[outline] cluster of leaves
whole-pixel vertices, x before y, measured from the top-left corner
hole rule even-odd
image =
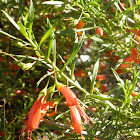
[[[126,68],[125,73],[119,74],[116,71],[125,58],[131,55],[131,49],[136,47],[139,53],[139,40],[136,40],[136,36],[130,29],[139,29],[139,19],[140,13],[139,8],[140,4],[139,0],[132,1],[118,0],[79,0],[47,1],[41,1],[34,2],[27,0],[23,1],[19,0],[2,0],[0,3],[1,10],[0,15],[0,89],[1,92],[0,97],[0,132],[5,132],[5,139],[17,139],[24,124],[23,120],[27,115],[33,103],[38,96],[39,91],[47,85],[51,87],[55,85],[56,80],[68,86],[74,87],[73,89],[85,108],[93,123],[88,126],[84,125],[84,135],[87,140],[92,138],[105,139],[139,139],[140,112],[139,111],[140,106],[139,102],[140,94],[135,97],[131,96],[132,92],[139,92],[139,84],[140,80],[139,73],[139,64],[132,63],[130,68]],[[68,125],[71,125],[69,109],[62,100],[58,106],[58,111],[56,115],[52,117],[47,117],[47,124],[42,122],[39,128],[33,132],[33,139],[45,138],[56,139],[65,139],[76,138],[79,136],[72,131]],[[54,89],[51,99],[59,99],[61,95]],[[98,26],[103,30],[102,35],[96,31]],[[80,20],[82,25],[80,28],[76,26]],[[92,110],[96,107],[96,112]]]

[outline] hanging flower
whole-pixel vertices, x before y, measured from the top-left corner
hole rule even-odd
[[[96,30],[96,34],[100,35],[98,36],[103,36],[103,29],[101,27],[97,27]]]
[[[67,103],[69,106],[78,105],[77,97],[76,96],[72,90],[62,84],[59,83],[58,85],[57,83],[57,87],[58,91],[59,91],[63,94],[65,98]]]
[[[86,124],[87,123],[88,123],[90,119],[86,113],[85,112],[83,108],[79,105],[78,100],[76,96],[72,90],[62,84],[58,83],[57,82],[57,87],[58,91],[60,91],[64,96],[68,105],[70,106],[70,110],[73,123],[72,122],[73,129],[74,127],[75,132],[80,133],[82,132],[82,129],[81,116],[84,118]]]
[[[137,35],[140,36],[140,29],[131,29],[131,33],[132,32]]]
[[[81,116],[84,118],[86,124],[87,123],[88,123],[90,119],[87,114],[86,114],[84,109],[78,104],[77,106],[76,104],[76,107],[78,110]]]
[[[136,48],[132,48],[131,50],[131,54],[135,63],[138,64],[139,64],[138,53],[137,49]]]
[[[80,20],[76,26],[76,29],[81,29],[85,26],[84,25],[83,21]],[[77,32],[78,35],[82,35],[83,31],[79,31],[81,32]]]
[[[77,109],[76,106],[70,106],[70,109],[72,121],[73,122],[72,125],[74,129],[74,131],[80,134],[82,133],[82,123],[80,114]]]
[[[44,96],[42,96],[38,99],[36,99],[36,100],[32,106],[30,112],[28,116],[28,119],[24,121],[25,125],[21,132],[19,137],[22,136],[22,135],[26,129],[27,133],[27,139],[31,139],[33,129],[37,129],[40,123],[40,121],[44,116],[46,113],[48,109],[53,107],[53,108],[57,105],[54,105],[54,101],[51,101],[46,103],[46,98],[48,97],[44,98]],[[54,115],[55,114],[57,110],[55,110],[51,115]],[[48,112],[48,117],[50,114]]]
[[[116,71],[117,73],[121,73],[125,72],[124,68],[132,67],[131,66],[132,61],[133,63],[133,57],[131,56],[129,56],[123,60],[123,65],[122,63]]]

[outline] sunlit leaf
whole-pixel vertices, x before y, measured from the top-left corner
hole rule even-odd
[[[20,28],[16,22],[4,11],[2,9],[2,11],[10,21],[19,31],[20,29]]]
[[[69,63],[73,60],[80,49],[83,43],[84,39],[84,33],[85,35],[84,31],[78,43],[75,48],[75,49],[72,53],[67,61],[61,71],[61,72],[64,71],[64,70]]]
[[[43,36],[40,41],[39,46],[41,46],[44,41],[48,38],[54,29],[54,27],[53,27],[47,31]]]

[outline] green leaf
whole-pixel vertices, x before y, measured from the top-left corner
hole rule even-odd
[[[110,97],[107,95],[99,94],[101,95],[97,95],[91,94],[93,95],[88,95],[85,97],[89,98],[93,98],[101,100],[113,100],[115,98]],[[117,99],[116,98],[116,100],[117,100]]]
[[[130,94],[131,94],[135,87],[139,74],[139,71],[136,75],[136,70],[134,68],[133,76],[132,85],[131,83],[130,90]]]
[[[26,44],[28,44],[28,43],[14,36],[7,33],[3,31],[0,31],[0,33],[4,34],[4,35],[8,36],[13,39],[20,41]]]
[[[93,5],[100,6],[97,2],[93,1],[91,2],[90,2],[83,7],[85,7],[89,5]]]
[[[38,44],[33,33],[33,30],[31,33],[31,38],[34,44],[38,47]]]
[[[103,10],[101,11],[106,10],[109,8],[110,8],[110,6],[117,0],[113,0],[111,1],[101,9]]]
[[[105,42],[101,39],[95,36],[91,36],[91,40],[92,39],[95,41],[102,43],[103,43]]]
[[[19,30],[20,30],[20,28],[16,22],[8,15],[5,11],[1,10],[6,16],[15,27]]]
[[[18,20],[18,25],[20,29],[21,34],[26,38],[28,37],[26,30],[22,23],[19,21]]]
[[[69,110],[67,111],[66,111],[62,113],[61,113],[54,119],[56,120],[60,118],[63,118],[68,112],[69,114]]]
[[[32,0],[30,0],[30,4],[29,13],[28,19],[29,17],[29,22],[32,22],[34,18],[34,9]]]
[[[34,9],[32,0],[30,0],[30,4],[29,13],[28,20],[29,18],[28,22],[29,20],[29,28],[28,26],[29,30],[28,28],[29,38],[32,39],[31,36],[32,38],[32,29],[34,16]]]
[[[37,88],[41,82],[47,77],[53,74],[55,72],[51,72],[49,73],[48,73],[42,76],[36,84],[37,84]]]
[[[116,71],[112,68],[111,69],[113,72],[117,80],[121,85],[122,88],[124,88],[124,82],[123,81],[119,76]]]
[[[117,111],[117,107],[113,105],[110,101],[106,100],[106,102],[105,100],[106,104],[108,104],[113,110]]]
[[[54,27],[50,29],[43,35],[43,36],[40,41],[39,46],[41,46],[44,41],[48,38],[54,29]]]
[[[24,18],[24,26],[26,27],[27,22],[29,14],[30,13],[26,13],[25,17]]]
[[[82,0],[80,0],[80,3],[83,7],[84,5],[84,1]]]
[[[100,58],[99,57],[95,64],[93,70],[91,82],[91,94],[93,94],[94,85],[96,80],[97,75],[99,66],[99,62]]]
[[[83,43],[84,39],[85,32],[84,34],[84,31],[78,43],[75,48],[75,49],[72,53],[67,61],[61,71],[62,72],[63,72],[67,65],[73,60],[80,49]]]
[[[38,96],[38,100],[41,98],[39,97],[46,96],[48,93],[48,91],[47,91],[50,79],[49,77],[49,80],[48,80],[46,85],[45,88],[40,91]]]
[[[20,69],[26,70],[31,69],[29,68],[33,68],[32,67],[36,62],[36,61],[32,63],[28,63],[18,62],[18,65],[22,68]]]
[[[55,35],[53,31],[53,29],[51,33],[50,31],[49,44],[48,51],[46,55],[48,60],[49,56],[50,58],[50,54],[51,52],[52,46],[56,45]],[[52,26],[48,18],[47,19],[47,25],[49,29],[52,29]]]

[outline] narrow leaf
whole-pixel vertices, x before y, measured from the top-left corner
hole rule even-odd
[[[29,21],[32,22],[34,18],[34,9],[32,0],[30,0],[30,4],[29,13]]]
[[[18,20],[18,25],[20,29],[21,34],[26,38],[28,37],[26,36],[28,36],[25,28],[21,22],[19,21]]]
[[[13,39],[20,41],[26,44],[28,44],[28,43],[14,36],[7,33],[3,31],[0,31],[0,33],[4,34],[4,35],[8,36]]]
[[[92,39],[95,41],[102,43],[103,43],[105,42],[101,39],[95,36],[91,36],[91,40]]]
[[[89,3],[85,5],[85,7],[89,5],[95,5],[100,6],[97,2],[93,1],[91,2],[89,2]]]
[[[51,72],[49,73],[48,73],[42,76],[36,84],[38,88],[40,84],[46,77],[47,77],[53,74],[55,72]]]
[[[112,68],[111,68],[117,80],[121,85],[124,89],[124,82],[123,81],[119,76],[116,71]]]
[[[110,6],[117,0],[113,0],[111,1],[101,9],[103,10],[101,11],[106,10],[109,8],[110,8]]]
[[[67,65],[73,60],[80,49],[83,43],[84,39],[84,33],[85,35],[84,31],[76,47],[75,48],[75,49],[72,53],[71,55],[62,69],[61,72],[63,72]]]
[[[39,46],[41,46],[44,41],[48,38],[54,29],[54,27],[50,29],[43,35],[43,36],[40,41]]]
[[[24,18],[24,26],[26,27],[27,22],[29,14],[30,13],[26,13],[25,17]]]
[[[93,69],[92,79],[91,84],[91,94],[93,94],[94,85],[96,80],[97,75],[99,66],[99,63],[100,57],[96,62]]]
[[[50,56],[51,50],[54,43],[54,35],[53,30],[51,33],[50,31],[49,44],[48,51],[46,57],[47,55],[47,60]],[[47,25],[50,30],[52,27],[52,26],[48,18],[47,19]]]
[[[20,28],[17,24],[5,11],[1,10],[6,16],[15,27],[19,30],[20,30]]]
[[[28,22],[29,20],[29,28],[28,26],[29,30],[28,33],[29,31],[29,38],[32,39],[31,36],[32,38],[31,34],[32,36],[32,29],[34,16],[34,9],[32,0],[30,0],[30,4],[29,13],[28,20],[29,18]]]

